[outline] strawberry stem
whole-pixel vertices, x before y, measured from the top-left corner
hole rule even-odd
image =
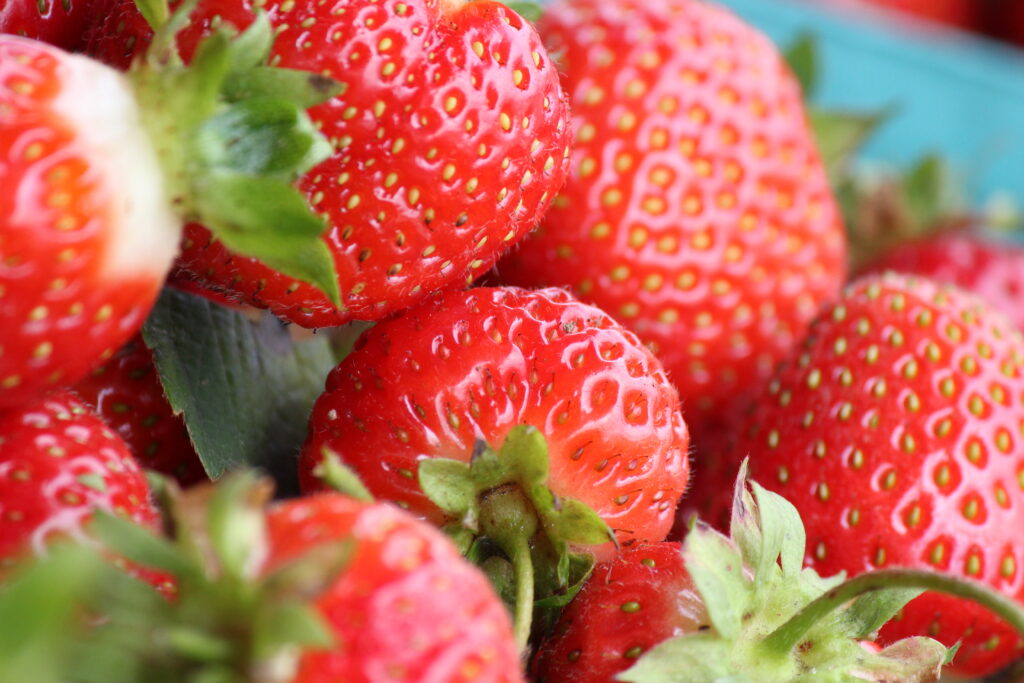
[[[1005,620],[1024,637],[1024,608],[1011,599],[979,583],[966,581],[947,575],[927,571],[898,569],[866,573],[849,580],[811,602],[798,613],[764,639],[760,645],[771,653],[783,653],[792,651],[812,627],[831,612],[857,597],[873,591],[900,588],[915,588],[939,592],[970,600],[987,608]]]
[[[531,504],[523,495],[518,485],[506,484],[486,493],[481,504],[480,526],[483,533],[502,549],[512,564],[516,591],[513,613],[514,634],[521,652],[526,651],[530,634],[534,602],[534,570],[529,541],[538,530],[537,515]]]

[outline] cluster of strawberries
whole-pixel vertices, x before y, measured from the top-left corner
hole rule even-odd
[[[964,233],[903,245],[848,283],[844,226],[793,75],[772,43],[723,8],[693,0],[556,0],[535,23],[493,0],[188,0],[178,5],[122,0],[46,5],[14,0],[0,11],[0,500],[0,603],[68,538],[95,547],[164,594],[149,626],[135,627],[148,680],[464,681],[712,681],[936,681],[941,669],[982,677],[1010,667],[1024,652],[1024,283],[1024,251]],[[210,485],[181,416],[172,414],[140,329],[165,281],[227,306],[263,309],[306,329],[375,321],[326,380],[298,463],[303,497],[270,503],[266,482],[242,471]],[[119,611],[110,605],[108,624],[82,624],[85,640],[117,629]],[[143,467],[177,479],[151,493]]]

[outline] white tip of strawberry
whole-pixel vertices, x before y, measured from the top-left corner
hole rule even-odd
[[[102,266],[104,273],[112,279],[161,278],[167,272],[176,253],[182,224],[170,205],[165,190],[163,175],[156,153],[142,124],[140,111],[128,81],[122,74],[96,61],[78,55],[68,55],[62,61],[61,88],[52,109],[72,131],[80,154],[90,167],[100,170],[94,177],[107,186],[110,233]]]

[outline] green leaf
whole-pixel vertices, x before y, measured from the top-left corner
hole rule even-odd
[[[342,463],[338,454],[325,446],[322,450],[322,459],[313,470],[313,474],[318,477],[329,487],[352,498],[366,502],[374,502],[373,496],[353,469]]]
[[[714,634],[698,634],[673,638],[662,642],[641,656],[632,667],[616,676],[614,680],[632,683],[705,683],[719,680],[729,675],[730,648],[726,642]]]
[[[230,101],[256,97],[271,97],[288,101],[303,109],[308,109],[324,102],[341,93],[342,87],[339,82],[321,75],[305,71],[273,67],[254,67],[232,76],[225,85],[225,95]]]
[[[927,155],[917,162],[906,174],[903,180],[903,188],[908,208],[917,225],[929,226],[938,221],[956,202],[951,198],[953,181],[950,168],[942,158],[936,155]]]
[[[699,521],[684,540],[683,553],[685,564],[706,607],[713,626],[723,638],[733,639],[738,636],[749,596],[742,558],[732,542],[703,522]]]
[[[888,589],[867,593],[861,596],[849,607],[842,612],[843,629],[846,634],[853,638],[863,639],[869,637],[895,616],[905,605],[923,593],[922,589]]]
[[[512,1],[504,4],[529,22],[534,23],[538,22],[541,18],[543,14],[543,7],[539,4],[535,2],[519,1]]]
[[[457,518],[463,518],[476,504],[478,491],[469,465],[463,462],[444,458],[434,458],[421,461],[418,466],[418,481],[425,495],[442,510]]]
[[[97,510],[90,522],[90,528],[93,534],[109,548],[139,565],[168,572],[179,577],[192,573],[195,569],[174,547],[171,543],[147,529],[103,510]]]
[[[818,42],[816,37],[808,33],[804,33],[797,37],[795,41],[785,50],[784,57],[789,66],[800,85],[805,99],[810,99],[816,94],[819,74],[819,65]]]
[[[326,228],[326,223],[309,209],[306,200],[296,188],[281,180],[227,171],[210,171],[196,188],[196,209],[204,224],[231,250],[259,259],[271,267],[321,289],[336,306],[340,306],[341,297],[332,253],[320,236]]]
[[[321,336],[299,343],[292,342],[287,329],[269,314],[254,321],[242,313],[223,308],[203,298],[167,288],[143,328],[147,345],[154,350],[156,365],[166,393],[175,412],[183,414],[191,438],[208,474],[216,479],[231,470],[247,465],[263,469],[274,475],[283,496],[297,491],[296,457],[306,436],[308,415],[334,363],[327,340]]]
[[[833,183],[838,183],[848,164],[854,155],[885,121],[889,119],[893,113],[892,109],[869,113],[821,110],[811,108],[808,113],[810,122],[822,160]]]

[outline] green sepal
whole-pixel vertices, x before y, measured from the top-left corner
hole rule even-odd
[[[321,289],[336,306],[340,306],[341,298],[333,256],[327,244],[319,238],[327,226],[323,219],[310,211],[304,197],[291,185],[281,180],[228,171],[210,171],[195,196],[197,212],[203,222],[229,249],[261,260],[269,266]],[[281,230],[279,226],[289,226],[288,232]]]
[[[114,515],[104,510],[96,510],[89,524],[90,533],[119,555],[140,566],[153,568],[168,572],[176,576],[184,576],[191,573],[194,567],[188,559],[181,556],[170,542],[149,530],[130,521]]]
[[[329,144],[319,136],[308,117],[292,103],[264,97],[254,97],[228,106],[206,120],[198,130],[198,145],[205,155],[203,162],[208,168],[250,175],[258,175],[288,181],[296,171],[304,172],[327,157],[331,151]]]
[[[269,608],[259,613],[259,617],[253,625],[253,651],[258,659],[270,659],[276,654],[282,642],[290,643],[294,647],[326,649],[335,644],[335,635],[311,606],[294,602],[279,604],[271,604]]]
[[[891,589],[864,594],[856,599],[850,607],[842,612],[842,629],[850,638],[865,639],[873,638],[878,630],[889,621],[904,607],[911,601],[923,593],[923,589]]]
[[[319,463],[314,468],[312,473],[332,489],[360,501],[367,502],[374,502],[373,496],[353,469],[341,462],[340,458],[337,453],[325,446],[322,450],[322,457]]]
[[[547,442],[539,431],[529,426],[517,426],[510,431],[499,452],[482,444],[470,463],[441,458],[424,460],[418,465],[418,478],[425,495],[441,509],[459,521],[462,527],[472,532],[480,532],[481,503],[485,504],[489,493],[509,484],[516,486],[529,502],[540,523],[545,536],[556,551],[557,575],[561,589],[566,589],[573,547],[615,542],[615,536],[599,515],[580,501],[557,498],[548,487],[549,466]]]
[[[713,626],[724,638],[733,639],[739,635],[742,619],[748,608],[748,581],[744,575],[745,567],[741,556],[732,542],[702,521],[698,521],[695,527],[686,537],[683,549],[683,556],[688,571],[699,593],[703,599]]]
[[[557,581],[546,592],[549,596],[535,601],[535,607],[545,609],[559,609],[568,605],[578,593],[589,578],[596,563],[594,557],[588,554],[566,553],[559,560]]]
[[[304,110],[322,103],[339,94],[342,90],[342,84],[321,75],[299,70],[274,67],[261,67],[257,66],[240,73],[232,78],[225,86],[225,95],[231,100],[240,100],[250,98],[275,96],[282,97]]]
[[[147,60],[137,63],[130,72],[145,124],[163,168],[167,197],[183,220],[202,223],[233,252],[263,261],[268,266],[322,290],[336,307],[342,307],[335,262],[328,246],[321,238],[328,226],[293,185],[300,176],[334,153],[332,146],[316,128],[305,110],[338,94],[343,86],[324,76],[268,66],[267,60],[275,35],[267,15],[258,13],[250,27],[240,33],[230,26],[219,27],[200,43],[187,67],[177,53],[175,34],[188,21],[194,2],[188,0],[158,27]],[[161,13],[156,5],[146,10],[153,18]]]
[[[670,639],[658,644],[642,656],[634,666],[616,676],[615,680],[633,683],[705,683],[725,679],[730,674],[729,663],[731,653],[725,641],[713,635],[695,634]]]
[[[254,578],[259,571],[268,551],[266,539],[265,517],[262,506],[272,496],[266,479],[261,479],[253,470],[240,470],[223,477],[220,486],[216,487],[206,506],[206,531],[220,570],[233,579],[244,580]]]

